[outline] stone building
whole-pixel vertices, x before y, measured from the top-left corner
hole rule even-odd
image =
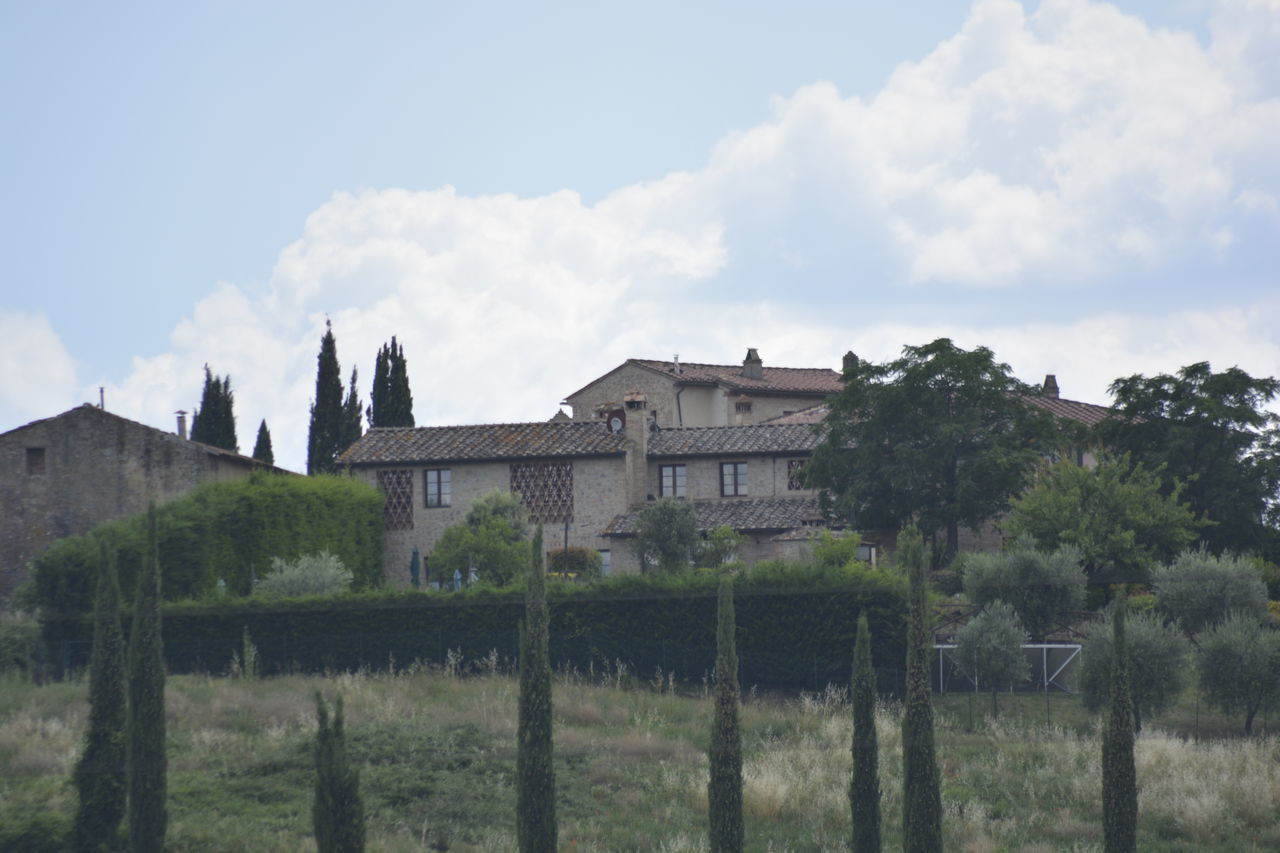
[[[180,497],[202,483],[243,477],[256,468],[277,469],[246,457],[138,423],[86,403],[63,413],[0,434],[0,600],[7,601],[15,587],[28,577],[28,564],[59,538],[84,533],[105,521],[144,512],[151,500],[160,505]]]

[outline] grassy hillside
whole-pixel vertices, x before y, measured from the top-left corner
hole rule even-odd
[[[350,754],[360,769],[372,851],[509,851],[514,849],[515,682],[491,665],[468,672],[411,672],[390,676],[289,677],[252,680],[181,676],[169,680],[170,851],[314,851],[310,835],[314,691],[341,692],[346,700]],[[649,685],[618,672],[559,678],[555,698],[561,850],[569,851],[704,851],[709,698],[675,695],[656,676]],[[1094,723],[1071,697],[1053,696],[1047,727],[1043,697],[1005,697],[1001,722],[982,720],[984,697],[977,698],[973,729],[968,726],[968,697],[951,695],[940,701],[939,745],[948,851],[1100,851],[1099,752]],[[1258,851],[1280,849],[1280,739],[1202,741],[1159,731],[1158,719],[1137,743],[1142,849],[1169,851]],[[847,845],[850,714],[842,693],[791,699],[748,697],[743,712],[748,849],[762,851],[844,851]],[[87,710],[84,684],[6,685],[0,691],[0,826],[17,826],[39,813],[72,814],[74,794],[67,781],[81,742]],[[900,845],[900,739],[896,709],[885,707],[878,716],[887,850]],[[1201,714],[1201,730],[1235,730],[1236,723]],[[1168,717],[1181,729],[1191,723],[1187,705]]]

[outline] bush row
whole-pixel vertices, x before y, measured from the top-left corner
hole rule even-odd
[[[216,590],[222,581],[228,594],[248,595],[254,579],[269,573],[273,556],[288,559],[327,550],[353,572],[355,589],[367,589],[379,585],[382,575],[382,495],[376,488],[349,478],[336,476],[302,477],[257,472],[243,480],[205,484],[185,497],[158,509],[163,594],[170,600],[202,597]],[[121,590],[126,602],[132,599],[137,568],[141,565],[145,543],[145,516],[136,516],[103,524],[87,534],[58,541],[32,564],[36,603],[50,613],[85,613],[91,609],[99,536],[109,537],[117,550]]]
[[[248,599],[219,605],[195,602],[166,605],[164,616],[164,643],[170,672],[226,672],[235,656],[241,656],[246,628],[257,650],[259,671],[264,674],[386,668],[392,661],[442,664],[450,653],[476,661],[495,651],[504,659],[514,658],[524,592],[514,589],[472,589],[457,593],[384,592],[289,601]],[[865,609],[873,629],[876,665],[890,671],[900,666],[904,653],[904,588],[898,579],[885,573],[848,571],[797,583],[779,583],[782,577],[742,578],[736,585],[739,651],[745,683],[771,687],[815,687],[848,680],[858,612]],[[694,682],[709,675],[714,661],[715,574],[703,573],[670,578],[622,577],[589,585],[552,584],[550,594],[552,659],[555,666],[599,670],[623,665],[645,679],[658,670]],[[44,622],[45,639],[56,664],[79,669],[87,659],[90,630],[87,618],[53,617]]]

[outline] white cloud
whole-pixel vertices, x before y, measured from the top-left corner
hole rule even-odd
[[[65,410],[76,403],[76,375],[74,362],[44,314],[30,314],[22,312],[0,310],[0,409],[6,410],[16,419],[33,419]]]

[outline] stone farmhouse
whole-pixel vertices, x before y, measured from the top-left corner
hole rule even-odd
[[[176,435],[127,419],[88,403],[68,411],[0,434],[0,601],[7,601],[16,586],[28,577],[28,564],[57,539],[86,532],[103,522],[144,512],[151,501],[160,504],[175,500],[203,483],[245,477],[254,469],[280,470],[251,458],[187,439],[182,418]]]

